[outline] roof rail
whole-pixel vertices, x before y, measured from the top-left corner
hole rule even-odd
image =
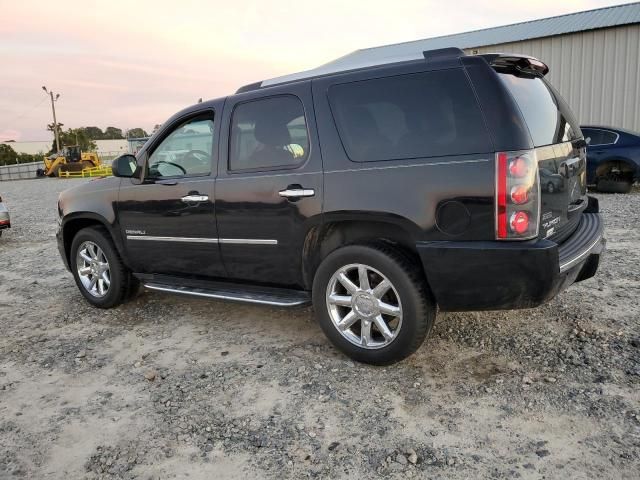
[[[256,90],[260,88],[289,82],[293,81],[306,79],[353,70],[378,67],[398,62],[421,60],[420,54],[419,50],[414,50],[409,54],[394,58],[393,57],[374,60],[369,60],[352,64],[333,65],[329,64],[321,66],[311,70],[283,76],[246,85],[239,88],[235,93],[241,93]],[[435,49],[422,52],[425,61],[455,60],[465,55],[464,51],[458,48],[451,47],[449,48]]]
[[[423,52],[424,59],[428,61],[433,60],[437,60],[449,58],[458,58],[465,55],[464,51],[459,48],[455,47],[444,48],[424,51]]]

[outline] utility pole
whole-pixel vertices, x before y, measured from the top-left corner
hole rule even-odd
[[[53,117],[53,121],[54,131],[56,146],[56,151],[60,153],[60,146],[58,126],[55,109],[55,103],[59,98],[61,94],[56,94],[54,99],[54,92],[47,90],[46,86],[41,86],[45,93],[50,94]]]

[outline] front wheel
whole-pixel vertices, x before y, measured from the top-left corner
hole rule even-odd
[[[353,245],[341,248],[328,255],[317,270],[313,285],[313,301],[316,317],[322,329],[331,342],[345,354],[357,361],[380,365],[395,363],[409,356],[420,347],[432,326],[435,318],[435,306],[421,270],[401,252],[387,245]]]
[[[80,230],[74,237],[71,248],[69,263],[77,285],[82,295],[93,305],[100,308],[110,308],[118,305],[126,299],[129,293],[131,281],[130,274],[123,264],[108,233],[104,228],[96,227],[91,227]]]

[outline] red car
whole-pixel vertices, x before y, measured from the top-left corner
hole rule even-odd
[[[8,209],[2,201],[2,197],[0,197],[0,237],[2,234],[3,230],[11,227],[10,217]]]

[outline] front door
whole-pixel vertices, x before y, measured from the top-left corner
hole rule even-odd
[[[235,96],[225,104],[224,122],[225,132],[222,136],[218,178],[216,184],[216,204],[221,254],[229,276],[236,279],[298,287],[302,285],[301,262],[304,243],[309,229],[320,223],[323,193],[322,164],[317,138],[309,82],[301,85],[282,87],[280,91],[271,89],[268,97],[258,90]]]
[[[154,273],[185,276],[223,276],[224,272],[217,242],[217,232],[215,214],[215,164],[217,145],[216,122],[213,110],[204,110],[173,121],[153,144],[140,155],[144,164],[144,180],[123,181],[119,195],[118,212],[122,235],[126,242],[128,255],[135,270],[140,273]]]

